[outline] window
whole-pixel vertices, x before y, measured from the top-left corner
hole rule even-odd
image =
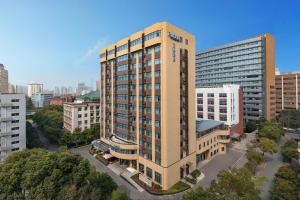
[[[139,172],[144,173],[144,165],[140,163],[139,166]]]
[[[131,46],[135,46],[136,45],[141,44],[142,40],[143,39],[140,38],[136,39],[132,41],[131,42]]]
[[[19,102],[19,99],[12,99],[11,102]]]
[[[157,31],[150,33],[146,35],[145,34],[145,38],[144,36],[145,41],[150,40],[157,37],[160,37],[161,33],[160,29],[159,31],[158,29]]]
[[[105,53],[101,53],[103,54],[100,54],[100,58],[105,58],[106,54]]]
[[[155,172],[155,180],[156,182],[161,184],[161,174],[157,172]]]
[[[146,170],[146,175],[150,178],[152,178],[152,169],[147,167]]]
[[[160,63],[160,59],[158,58],[157,57],[154,61],[155,65],[159,65]]]
[[[203,93],[197,93],[197,97],[203,97]]]
[[[11,137],[13,138],[14,137],[18,137],[20,135],[18,134],[12,134]]]
[[[81,118],[83,116],[80,114],[78,114],[78,118]]]
[[[160,84],[158,83],[155,84],[155,89],[160,89]]]
[[[18,144],[20,142],[18,141],[14,141],[10,144]]]
[[[155,48],[154,46],[154,51],[157,52],[161,51],[160,50],[160,46],[156,46]]]
[[[220,92],[219,97],[227,97],[227,94],[225,93],[221,93]]]
[[[115,49],[111,49],[113,50],[109,50],[107,53],[107,55],[111,55],[115,53]]]
[[[19,120],[12,120],[12,123],[19,123]]]
[[[18,151],[19,150],[18,146],[17,148],[12,148],[12,151]]]
[[[83,108],[78,108],[78,111],[81,111],[82,109]]]
[[[124,50],[128,48],[128,44],[123,44],[125,45],[122,45],[118,47],[117,48],[116,52],[118,52]]]
[[[161,152],[161,147],[159,146],[155,146],[155,151],[157,152]]]
[[[158,115],[160,114],[160,108],[155,108],[155,114]]]
[[[214,93],[208,93],[207,96],[210,97],[214,97]]]
[[[12,109],[19,109],[19,106],[12,106]]]
[[[155,71],[155,76],[156,78],[160,77],[160,71]]]
[[[127,64],[125,65],[121,65],[117,67],[117,71],[119,72],[120,71],[124,71],[128,70],[128,65]]]
[[[19,113],[12,113],[12,116],[19,116]]]
[[[19,127],[12,127],[11,131],[12,130],[19,130]]]

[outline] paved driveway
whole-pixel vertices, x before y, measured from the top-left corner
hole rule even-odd
[[[181,200],[183,196],[183,193],[178,194],[169,196],[158,196],[152,195],[145,191],[144,192],[140,192],[135,188],[113,172],[106,166],[99,161],[91,155],[90,155],[88,151],[90,147],[91,146],[86,146],[82,147],[71,149],[71,152],[80,154],[81,156],[89,161],[92,166],[95,166],[96,170],[100,172],[104,172],[111,176],[117,184],[120,190],[124,191],[129,195],[131,199],[136,200]]]
[[[211,181],[217,179],[217,175],[220,171],[228,169],[230,167],[239,167],[243,166],[246,162],[245,153],[244,151],[228,148],[228,150],[226,154],[224,154],[216,155],[212,160],[202,167],[200,167],[200,171],[204,173],[205,177],[205,178],[198,183],[198,185],[207,188],[210,186]]]

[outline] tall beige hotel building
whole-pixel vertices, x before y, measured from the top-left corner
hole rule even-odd
[[[195,37],[188,33],[166,22],[161,22],[146,28],[105,48],[100,50],[100,65],[101,69],[100,86],[100,110],[101,142],[108,146],[111,154],[119,160],[121,164],[125,164],[134,168],[140,172],[140,179],[151,181],[162,186],[163,189],[167,189],[194,170],[196,166],[195,98]]]

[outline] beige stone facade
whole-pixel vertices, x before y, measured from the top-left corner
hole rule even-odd
[[[100,65],[101,69],[100,86],[100,97],[101,117],[100,122],[101,140],[110,145],[110,151],[112,155],[120,159],[120,162],[125,163],[136,169],[147,179],[162,186],[163,190],[169,188],[196,168],[195,100],[195,40],[194,36],[165,22],[152,25],[100,51]]]
[[[76,102],[72,103],[65,103],[63,104],[64,112],[64,129],[68,130],[69,132],[73,133],[76,128],[78,128],[82,130],[82,131],[89,128],[94,124],[99,123],[100,113],[99,115],[100,109],[100,107],[98,101],[97,103],[93,102]]]

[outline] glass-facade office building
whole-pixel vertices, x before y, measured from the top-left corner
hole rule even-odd
[[[262,118],[265,118],[269,120],[274,120],[276,111],[275,88],[275,74],[274,37],[269,34],[264,34],[252,38],[213,48],[197,53],[196,58],[196,87],[219,87],[228,84],[236,84],[241,86],[243,90],[244,114],[244,119],[247,121],[256,121]]]

